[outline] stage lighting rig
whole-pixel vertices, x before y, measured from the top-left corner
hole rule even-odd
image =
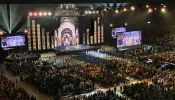
[[[99,14],[99,10],[85,10],[85,14]]]
[[[54,19],[59,16],[80,16],[80,13],[78,9],[75,4],[59,4],[55,10],[53,16]]]
[[[51,16],[53,14],[50,12],[43,12],[39,11],[41,12],[29,12],[29,14],[27,15],[36,17],[39,16]]]

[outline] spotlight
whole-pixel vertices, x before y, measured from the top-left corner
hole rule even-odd
[[[48,15],[51,16],[53,14],[50,12],[48,12]]]
[[[126,26],[129,24],[125,23],[125,27]]]
[[[48,13],[44,12],[44,16],[48,15],[46,14]]]
[[[38,13],[34,12],[34,16],[37,16],[37,14]]]
[[[164,8],[162,8],[161,11],[164,12],[167,10]]]
[[[85,11],[85,15],[86,14],[89,12]]]
[[[104,8],[104,12],[105,11],[108,9]]]
[[[118,11],[120,10],[115,10],[116,13],[120,12]]]
[[[39,12],[39,16],[42,16],[43,15],[42,12]]]
[[[149,8],[148,12],[152,12],[152,10],[153,9]]]
[[[122,10],[127,11],[127,9],[125,8]]]
[[[96,11],[96,13],[99,13],[99,11]]]
[[[146,23],[150,24],[152,22],[149,21]]]
[[[4,32],[0,31],[0,35],[4,34],[2,33]]]
[[[96,11],[92,11],[93,15],[95,12]]]
[[[135,7],[133,6],[131,6],[131,10],[135,10]]]
[[[163,7],[166,8],[165,4]]]
[[[146,5],[146,8],[149,8],[149,5]]]
[[[156,10],[157,10],[157,8],[153,8]]]
[[[114,26],[112,25],[114,24],[110,24],[110,27]]]
[[[32,14],[33,13],[29,12],[29,16],[32,16]]]
[[[24,30],[24,33],[27,33],[27,30]]]
[[[89,14],[91,14],[91,11],[89,11]]]

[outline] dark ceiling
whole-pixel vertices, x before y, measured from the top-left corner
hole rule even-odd
[[[168,3],[172,5],[175,3],[175,1],[173,0],[135,0],[25,0],[18,2],[14,0],[13,1],[5,0],[1,0],[0,3],[1,3],[0,6],[0,30],[1,30],[7,33],[16,32],[22,30],[24,30],[26,27],[27,16],[30,11],[36,11],[39,9],[43,9],[52,10],[53,8],[58,6],[59,4],[72,3],[76,4],[78,8],[82,9],[83,8],[89,8],[95,5],[97,7],[112,7],[113,5],[118,6],[130,4],[141,4],[145,6],[145,4],[156,4],[160,5],[162,3]],[[113,3],[111,2],[115,2],[116,3]],[[3,3],[5,4],[2,4]]]
[[[7,33],[15,33],[22,30],[26,29],[26,25],[27,17],[30,11],[31,12],[48,11],[52,11],[52,13],[54,9],[60,5],[61,4],[0,4],[0,30],[1,30]],[[76,3],[76,8],[83,9],[90,9],[90,8],[95,6],[96,7],[106,7],[115,5],[116,6],[125,5],[128,3],[84,3],[82,4],[78,3],[77,5]],[[83,13],[85,12],[82,9]]]
[[[3,4],[1,3],[8,4],[37,4],[35,3],[41,4],[41,3],[45,4],[45,3],[49,4],[54,3],[58,4],[69,3],[127,3],[125,2],[130,3],[155,3],[160,2],[158,3],[165,2],[175,2],[174,0],[17,0],[19,1],[13,0],[1,0],[0,3]]]

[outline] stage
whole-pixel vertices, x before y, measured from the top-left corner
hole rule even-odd
[[[92,46],[84,44],[80,44],[76,46],[61,46],[54,48],[54,51],[65,53],[66,51],[66,53],[75,52],[84,52],[90,50],[96,50],[100,48],[98,47]]]

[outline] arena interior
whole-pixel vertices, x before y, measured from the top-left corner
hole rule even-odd
[[[175,100],[175,16],[175,1],[171,0],[162,1],[154,0],[141,1],[133,0],[103,0],[103,2],[100,0],[93,1],[89,0],[84,1],[76,0],[64,0],[56,2],[52,0],[44,2],[44,1],[39,2],[37,1],[31,0],[22,4],[0,4],[0,82],[0,100]]]

